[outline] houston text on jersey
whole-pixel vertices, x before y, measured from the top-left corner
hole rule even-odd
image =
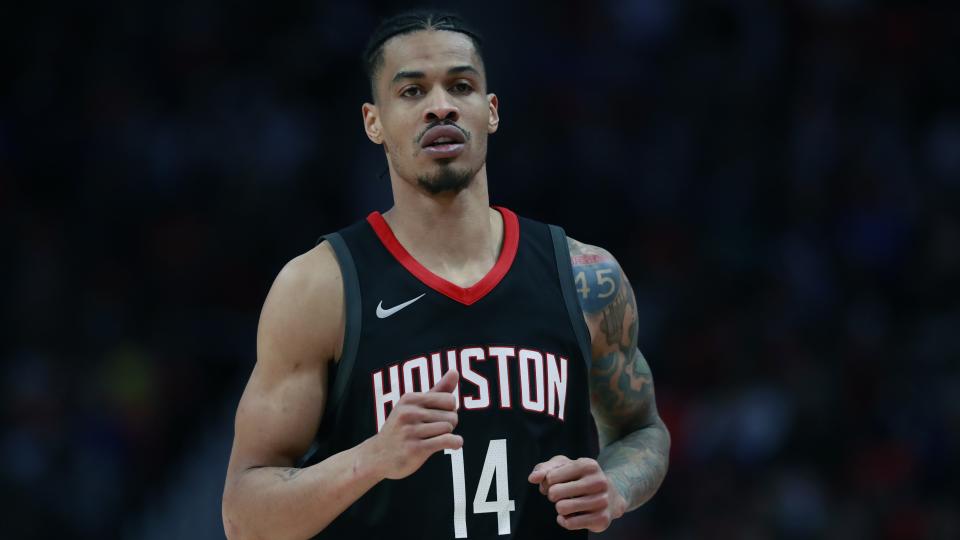
[[[442,358],[446,357],[446,370],[457,369],[461,379],[454,393],[458,406],[466,410],[484,409],[490,406],[493,400],[497,400],[501,409],[513,408],[511,393],[511,378],[519,384],[520,407],[528,411],[550,415],[563,421],[566,399],[568,360],[564,357],[535,349],[512,346],[475,346],[448,350],[415,357],[372,372],[372,381],[377,433],[382,428],[389,413],[404,393],[415,391],[427,392],[443,375]],[[473,369],[477,362],[496,361],[496,379],[491,381]]]

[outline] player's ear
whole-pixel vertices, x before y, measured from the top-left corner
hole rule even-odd
[[[365,132],[369,139],[376,144],[382,144],[383,140],[382,127],[380,123],[378,108],[375,104],[365,102],[362,106],[362,112]]]
[[[487,95],[489,112],[488,129],[488,133],[492,134],[497,131],[500,121],[498,109],[499,104],[498,102],[498,98],[495,94],[491,93]]]

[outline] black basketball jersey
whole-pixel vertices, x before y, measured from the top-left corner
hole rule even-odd
[[[325,238],[335,251],[345,283],[346,327],[343,353],[333,372],[330,395],[313,455],[306,465],[353,446],[376,434],[403,393],[429,390],[451,366],[459,370],[457,433],[464,438],[462,449],[434,453],[417,472],[402,480],[382,480],[329,525],[317,538],[528,539],[586,538],[586,531],[570,532],[557,525],[555,508],[527,478],[535,465],[561,453],[572,459],[597,456],[597,437],[589,403],[589,334],[576,299],[566,236],[561,229],[519,217],[505,208],[497,208],[503,216],[504,230],[501,252],[493,269],[475,285],[464,289],[433,274],[408,254],[379,213]]]

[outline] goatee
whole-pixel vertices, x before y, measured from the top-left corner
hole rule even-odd
[[[417,181],[420,186],[429,193],[433,195],[449,192],[454,194],[458,193],[469,186],[476,173],[474,171],[459,169],[445,165],[435,174],[418,176]]]

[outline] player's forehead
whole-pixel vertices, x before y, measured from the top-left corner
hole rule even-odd
[[[383,44],[383,74],[388,82],[398,73],[403,71],[436,72],[445,72],[449,67],[469,65],[480,71],[479,59],[473,43],[469,37],[461,33],[441,30],[422,30],[393,37]]]

